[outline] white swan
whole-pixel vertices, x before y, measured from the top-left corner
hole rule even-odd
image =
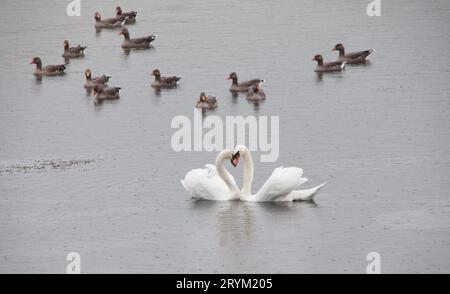
[[[254,170],[253,165],[253,160],[250,152],[245,145],[237,145],[233,154],[231,161],[234,166],[238,165],[240,156],[244,156],[244,181],[240,199],[243,201],[262,202],[279,201],[290,201],[311,200],[315,195],[325,184],[325,183],[310,189],[302,190],[295,190],[300,185],[308,181],[308,179],[302,177],[303,171],[301,168],[293,167],[279,167],[274,170],[272,174],[256,194],[251,195],[251,187],[253,179],[253,174]]]
[[[240,191],[232,175],[225,169],[224,165],[226,160],[231,160],[233,153],[231,150],[223,150],[216,157],[215,165],[210,164],[206,164],[204,168],[194,169],[188,172],[185,177],[181,182],[183,186],[190,194],[193,198],[198,199],[222,201],[233,200],[239,200],[240,196]]]

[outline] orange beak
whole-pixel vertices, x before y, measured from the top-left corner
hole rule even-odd
[[[331,51],[336,51],[336,48],[332,48]]]
[[[119,35],[123,35],[123,33],[121,32],[116,33]]]

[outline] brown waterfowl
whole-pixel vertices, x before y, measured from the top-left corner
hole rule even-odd
[[[266,96],[262,88],[261,89],[261,84],[265,82],[264,81],[263,79],[261,82],[256,84],[251,87],[247,93],[247,99],[250,100],[256,101],[257,100],[265,100],[266,98]]]
[[[256,84],[260,83],[263,80],[259,79],[254,79],[238,83],[238,78],[236,73],[234,72],[233,72],[228,76],[227,80],[232,80],[232,84],[230,87],[230,91],[235,92],[248,92],[250,88],[251,87]]]
[[[96,20],[95,28],[99,29],[106,28],[104,29],[109,29],[118,28],[123,26],[126,19],[126,17],[125,16],[121,16],[113,18],[101,19],[101,16],[99,12],[95,12],[95,22]]]
[[[155,69],[151,74],[155,77],[155,79],[152,83],[151,86],[157,88],[173,88],[177,86],[177,82],[182,78],[175,76],[165,77],[161,77],[161,75],[159,69]]]
[[[74,58],[83,57],[84,55],[84,50],[88,47],[79,45],[76,47],[70,47],[68,40],[65,40],[63,44],[64,44],[64,52],[62,56],[65,58]]]
[[[122,10],[120,6],[117,6],[116,9],[116,17],[126,16],[125,24],[134,24],[136,21],[137,12],[135,11],[126,12],[122,12]]]
[[[330,62],[324,63],[322,57],[319,53],[318,55],[314,55],[316,56],[311,60],[318,62],[317,66],[315,70],[317,72],[327,72],[340,71],[346,68],[345,67],[346,62],[344,61],[340,61]]]
[[[96,102],[97,101],[104,100],[119,99],[120,97],[119,92],[121,88],[119,87],[109,87],[99,84],[98,84],[93,87],[92,96],[95,97]]]
[[[84,85],[84,88],[88,88],[86,89],[92,88],[96,85],[106,85],[110,78],[110,76],[104,75],[92,78],[92,73],[90,69],[86,69],[85,72],[86,81]]]
[[[136,38],[132,38],[131,40],[129,32],[127,28],[123,28],[121,32],[117,33],[124,36],[124,40],[121,46],[122,48],[127,49],[133,48],[137,49],[148,48],[150,47],[150,43],[156,39],[157,35],[151,35],[146,37]]]
[[[44,75],[49,76],[62,75],[66,72],[63,71],[66,69],[66,66],[62,64],[60,65],[48,65],[44,67],[42,67],[42,62],[40,58],[38,57],[34,57],[30,63],[31,64],[35,64],[36,66],[34,74],[37,75]]]
[[[199,99],[199,100],[196,105],[196,108],[209,109],[213,109],[217,107],[217,101],[216,97],[212,96],[205,96],[207,95],[203,92],[201,92]]]
[[[364,63],[366,62],[366,59],[370,54],[374,52],[374,49],[372,49],[361,51],[349,53],[347,53],[346,55],[344,46],[340,43],[339,43],[335,45],[335,47],[331,50],[334,51],[339,51],[339,55],[337,61],[345,61],[349,64],[353,64]]]

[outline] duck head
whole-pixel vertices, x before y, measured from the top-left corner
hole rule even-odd
[[[312,60],[315,61],[323,61],[322,55],[318,54],[314,56]]]
[[[123,28],[119,33],[118,31],[118,35],[123,35],[125,38],[126,39],[128,40],[130,37],[129,32],[127,28]]]
[[[200,95],[200,101],[205,102],[206,100],[206,96],[205,92],[201,92]]]
[[[237,80],[237,74],[234,72],[232,72],[232,74],[231,72],[227,78],[227,80]]]
[[[100,22],[101,20],[101,16],[99,12],[95,12],[95,18],[96,22]]]
[[[261,85],[266,81],[264,80],[259,80],[261,81],[253,86],[254,90],[255,93],[259,92],[261,89]]]
[[[122,15],[122,11],[120,6],[117,6],[116,9],[116,16],[118,16]]]
[[[161,75],[159,69],[154,69],[151,74],[152,75],[156,77],[160,77]]]
[[[90,81],[91,77],[92,74],[90,69],[86,69],[85,72],[85,76],[88,81],[89,79]]]
[[[345,50],[343,45],[341,43],[337,43],[339,44],[336,44],[334,48],[332,48],[332,51],[341,51]]]
[[[339,55],[341,56],[345,55],[345,50],[344,46],[340,43],[336,44],[334,48],[333,47],[332,51],[339,51]]]
[[[316,54],[312,60],[315,61],[317,61],[319,65],[322,65],[323,64],[323,60],[322,55],[318,54],[317,55]]]
[[[30,64],[36,64],[36,65],[39,69],[42,65],[42,62],[40,58],[39,57],[35,57],[31,60]]]

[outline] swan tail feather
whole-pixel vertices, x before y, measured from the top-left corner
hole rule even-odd
[[[182,185],[186,191],[189,191],[185,183],[184,179],[180,180],[180,181]]]
[[[294,190],[291,194],[287,195],[291,198],[292,198],[292,201],[305,201],[312,200],[314,197],[326,183],[325,182],[313,188],[302,190]]]

